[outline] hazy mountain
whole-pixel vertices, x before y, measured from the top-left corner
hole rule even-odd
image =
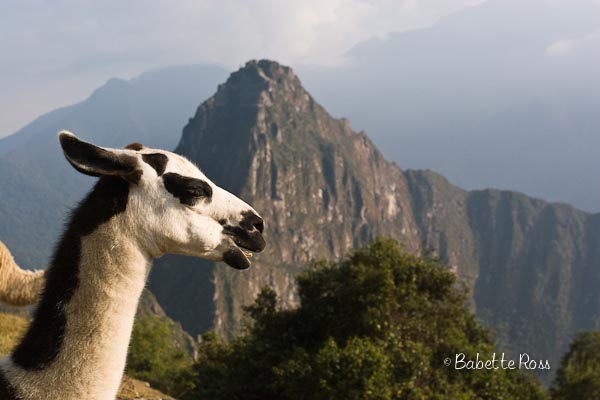
[[[67,212],[93,184],[93,179],[83,176],[72,169],[64,159],[58,145],[57,132],[63,129],[72,130],[82,137],[105,146],[121,147],[138,140],[149,146],[170,149],[174,148],[180,137],[181,128],[200,102],[213,92],[217,82],[227,76],[221,68],[194,66],[190,67],[172,67],[146,73],[130,81],[112,79],[81,103],[51,112],[39,118],[13,135],[0,140],[0,237],[6,243],[22,266],[37,267],[44,266],[50,255],[54,243],[57,239]]]
[[[596,293],[600,283],[600,214],[592,215],[563,204],[551,204],[513,192],[490,190],[467,192],[449,183],[444,177],[429,171],[404,171],[384,157],[365,134],[352,131],[347,120],[336,120],[306,92],[292,70],[269,61],[251,62],[218,87],[217,94],[197,107],[227,73],[219,69],[174,68],[147,74],[132,81],[112,80],[82,103],[45,115],[12,137],[0,141],[0,239],[7,242],[21,264],[38,267],[46,262],[67,210],[94,181],[78,174],[64,161],[56,140],[56,131],[69,128],[86,138],[108,146],[122,146],[133,141],[166,148],[174,147],[187,120],[177,151],[195,161],[215,182],[248,200],[266,219],[268,249],[256,257],[253,269],[241,272],[200,260],[169,256],[157,261],[149,285],[168,315],[178,320],[192,335],[214,326],[224,336],[241,327],[241,306],[251,301],[262,285],[272,285],[288,307],[295,304],[294,277],[311,258],[339,258],[351,248],[384,234],[401,240],[410,252],[434,248],[474,290],[473,303],[480,317],[498,331],[503,341],[514,350],[532,352],[535,357],[557,359],[574,330],[600,328],[600,302]],[[438,149],[452,149],[450,137],[456,132],[449,129],[445,140],[429,137],[427,148],[407,147],[410,157],[429,157],[432,162],[449,158]],[[356,96],[373,115],[381,110],[383,120],[394,112],[376,105],[388,95],[363,96],[359,91]],[[396,109],[399,121],[408,116]],[[350,96],[339,90],[340,98]]]
[[[306,86],[334,115],[349,117],[355,126],[367,130],[386,156],[407,168],[434,168],[464,188],[494,187],[518,190],[544,199],[567,202],[590,211],[600,211],[600,161],[596,149],[600,148],[600,115],[597,111],[600,104],[600,13],[600,7],[584,1],[506,0],[490,0],[478,6],[463,9],[443,19],[430,28],[390,35],[383,39],[373,39],[357,45],[347,54],[346,64],[333,68],[305,68],[300,71]]]
[[[156,262],[149,285],[169,315],[194,334],[213,325],[221,335],[229,335],[242,325],[242,306],[249,303],[264,284],[274,287],[285,305],[293,306],[296,302],[293,277],[311,259],[340,257],[350,249],[381,235],[397,238],[412,252],[434,249],[473,289],[473,302],[479,316],[497,330],[506,348],[556,362],[573,332],[582,329],[600,328],[600,302],[596,294],[600,281],[600,215],[591,215],[566,205],[549,203],[514,192],[490,190],[468,192],[454,186],[441,176],[430,171],[404,171],[386,160],[365,134],[353,132],[346,120],[336,120],[307,93],[291,69],[270,61],[250,62],[221,85],[216,94],[201,105],[186,127],[176,151],[190,158],[219,184],[244,198],[262,214],[266,223],[267,250],[255,257],[253,267],[246,271],[235,271],[223,266],[211,267],[209,263],[173,257]]]
[[[249,62],[246,67],[230,76],[213,97],[203,103],[183,131],[182,139],[175,151],[190,158],[210,177],[221,186],[249,201],[263,216],[268,226],[266,234],[269,245],[264,253],[256,257],[257,266],[243,273],[219,267],[209,279],[207,263],[175,257],[155,263],[150,287],[169,315],[182,322],[185,328],[195,334],[215,324],[221,334],[230,334],[240,325],[241,305],[251,302],[262,285],[270,284],[276,287],[288,304],[294,304],[294,275],[309,260],[323,257],[338,258],[355,245],[367,242],[380,235],[391,235],[402,239],[411,250],[418,250],[417,227],[412,217],[408,185],[401,171],[385,161],[364,134],[357,135],[351,130],[347,121],[334,120],[303,88],[291,69],[269,61]],[[175,264],[185,263],[185,270],[174,271]],[[213,314],[216,319],[205,319]]]

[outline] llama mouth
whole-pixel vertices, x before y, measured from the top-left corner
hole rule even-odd
[[[235,269],[242,270],[249,268],[251,266],[250,259],[253,255],[251,251],[244,249],[236,245],[226,251],[223,255],[223,260],[226,264]]]
[[[255,235],[244,237],[230,235],[232,236],[229,249],[223,254],[223,260],[225,263],[233,268],[240,270],[246,269],[251,266],[250,260],[253,256],[253,253],[261,252],[265,246],[265,242],[260,233]]]
[[[248,259],[252,258],[254,253],[253,250],[251,250],[242,245],[236,244],[236,245],[243,255]]]
[[[248,258],[252,258],[253,255],[255,251],[247,247],[242,244],[238,243],[236,243],[236,245],[243,254]]]

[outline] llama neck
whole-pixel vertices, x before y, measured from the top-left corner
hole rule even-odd
[[[82,266],[80,278],[80,289],[75,294],[67,309],[67,327],[65,339],[65,353],[67,357],[78,352],[85,355],[83,359],[71,366],[77,369],[82,390],[88,398],[111,399],[115,397],[124,371],[126,358],[138,302],[146,281],[149,262],[131,243],[115,241],[113,235],[104,236],[106,232],[100,231],[84,243],[82,250]]]
[[[130,337],[139,298],[144,287],[147,274],[148,259],[127,241],[116,241],[111,229],[103,228],[82,239],[79,285],[65,308],[66,322],[61,346],[54,361],[44,368],[36,371],[23,371],[18,383],[21,393],[32,393],[27,399],[47,398],[105,400],[114,399],[119,386],[125,365]],[[49,389],[54,392],[50,396]]]
[[[150,258],[135,245],[124,230],[128,225],[126,210],[128,188],[117,181],[101,181],[76,211],[68,228],[59,245],[47,274],[47,283],[30,328],[10,358],[1,365],[3,371],[18,393],[25,399],[70,399],[111,400],[115,398],[124,369],[130,337],[138,302],[146,280]],[[112,196],[107,196],[106,189]]]

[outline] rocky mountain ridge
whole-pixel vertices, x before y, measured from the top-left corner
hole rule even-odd
[[[265,217],[269,245],[266,252],[256,256],[253,268],[242,272],[201,260],[167,256],[157,262],[149,284],[167,313],[194,335],[212,327],[226,337],[243,326],[242,306],[251,302],[262,285],[270,285],[279,292],[282,305],[295,306],[294,276],[312,259],[338,259],[353,247],[383,235],[399,239],[410,252],[426,252],[433,248],[473,290],[473,304],[480,318],[494,328],[506,348],[557,360],[573,331],[600,328],[600,301],[596,295],[600,282],[600,216],[585,213],[567,205],[549,203],[517,193],[497,190],[464,191],[431,171],[406,171],[387,161],[364,133],[353,132],[348,121],[335,119],[306,91],[291,69],[269,61],[252,61],[231,76],[208,101],[202,103],[185,128],[177,151],[195,161],[216,183],[245,198]],[[190,110],[204,98],[206,85],[196,85],[202,76],[195,73],[193,83],[186,82],[186,74],[178,70],[169,78],[152,82],[152,74],[134,82],[112,81],[82,104],[49,114],[13,137],[0,140],[0,238],[7,243],[22,266],[41,268],[58,234],[64,214],[94,180],[77,175],[63,159],[55,139],[56,131],[66,128],[105,146],[121,146],[136,140],[153,147],[176,143],[180,128],[189,115],[178,106],[171,108],[172,96],[179,96],[173,104],[190,106]],[[174,83],[167,93],[157,97],[169,82]]]
[[[402,242],[409,252],[423,252],[433,248],[473,290],[473,304],[479,316],[495,330],[505,347],[517,352],[527,351],[556,362],[572,333],[578,330],[599,328],[600,304],[591,288],[600,287],[600,217],[582,212],[567,205],[549,203],[509,191],[485,190],[468,192],[454,186],[441,176],[429,171],[404,171],[383,157],[364,132],[354,133],[347,121],[334,119],[304,89],[291,69],[270,61],[250,61],[220,86],[214,96],[202,103],[186,127],[176,151],[196,162],[211,179],[249,202],[262,214],[266,222],[267,250],[255,258],[253,269],[242,272],[173,257],[157,263],[150,284],[167,313],[195,333],[213,327],[222,335],[231,335],[243,326],[242,306],[252,301],[261,286],[270,285],[278,291],[283,306],[295,306],[294,277],[311,259],[338,259],[354,247],[368,242],[378,236],[390,236]],[[180,273],[186,277],[185,287],[204,288],[203,294],[182,289]],[[175,274],[172,269],[176,264],[183,265]]]

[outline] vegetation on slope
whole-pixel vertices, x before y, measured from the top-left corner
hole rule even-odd
[[[253,305],[246,309],[251,322],[245,333],[228,343],[219,341],[214,334],[205,335],[198,362],[194,369],[194,389],[185,399],[502,399],[544,399],[546,394],[533,378],[517,370],[459,370],[444,365],[444,359],[463,352],[470,358],[491,356],[494,350],[488,331],[481,326],[469,310],[465,291],[457,288],[455,276],[434,259],[423,259],[404,252],[395,241],[380,239],[367,248],[357,250],[341,264],[321,263],[298,277],[300,307],[293,310],[278,309],[276,295],[270,288],[263,290]]]
[[[185,392],[188,388],[184,379],[196,356],[197,344],[181,327],[181,325],[168,318],[154,296],[150,291],[145,290],[141,297],[132,334],[126,369],[126,373],[130,376],[149,383],[155,388],[175,396]]]
[[[554,400],[600,399],[600,332],[585,332],[579,334],[571,344],[568,352],[563,356],[560,367],[557,373],[552,390],[552,399]]]
[[[175,396],[186,392],[188,388],[185,378],[187,369],[191,367],[193,360],[183,349],[176,345],[176,339],[174,335],[173,321],[154,317],[137,318],[134,326],[127,364],[126,373],[130,376],[148,382],[154,387]]]
[[[445,364],[447,358],[463,352],[467,359],[490,359],[494,348],[489,332],[480,325],[469,309],[466,292],[457,283],[455,275],[435,259],[407,254],[394,240],[380,239],[368,247],[357,250],[341,263],[319,262],[298,277],[300,306],[292,310],[279,308],[275,291],[263,289],[252,306],[245,308],[248,318],[244,332],[230,342],[221,341],[213,332],[204,335],[197,363],[192,364],[192,358],[181,344],[171,321],[166,318],[150,293],[144,295],[133,332],[128,368],[129,375],[152,382],[155,386],[183,400],[220,399],[324,399],[544,399],[563,400],[600,398],[600,332],[580,333],[564,356],[552,389],[549,394],[529,375],[520,370],[494,369],[461,370]],[[28,325],[24,318],[0,313],[0,350],[5,354]],[[143,383],[126,377],[118,399],[155,399],[168,397],[150,389]]]

